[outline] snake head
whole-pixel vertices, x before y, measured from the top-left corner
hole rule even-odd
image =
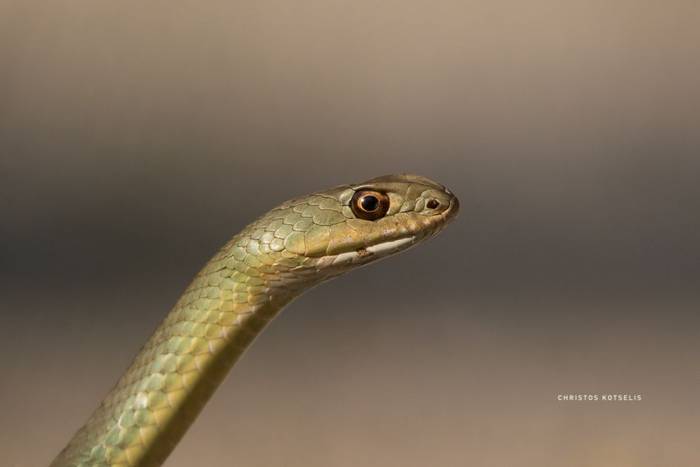
[[[321,279],[339,274],[353,268],[407,249],[435,235],[456,216],[459,209],[458,199],[445,187],[425,177],[404,174],[383,176],[360,183],[340,186],[293,199],[275,208],[252,224],[244,233],[242,247],[249,252],[273,255],[278,258],[273,265],[304,273],[304,278],[314,273]]]
[[[236,236],[219,252],[217,261],[211,263],[213,268],[226,267],[233,271],[231,279],[246,283],[253,288],[250,292],[257,292],[259,287],[266,290],[278,290],[285,295],[377,260],[405,250],[436,235],[455,217],[459,209],[458,199],[445,187],[425,177],[404,174],[383,176],[360,183],[339,186],[290,200],[273,209],[252,223]]]

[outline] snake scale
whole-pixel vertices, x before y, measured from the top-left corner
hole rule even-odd
[[[286,304],[309,288],[357,267],[406,249],[437,234],[458,213],[458,199],[443,186],[426,178],[414,175],[388,175],[357,184],[344,185],[287,201],[257,219],[224,245],[197,275],[123,375],[87,421],[52,463],[50,467],[127,466],[150,467],[162,465],[236,361],[259,333]]]

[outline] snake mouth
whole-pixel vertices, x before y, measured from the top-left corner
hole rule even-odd
[[[364,248],[365,254],[380,256],[386,255],[406,249],[415,241],[416,237],[414,236],[410,236],[402,238],[394,240],[383,242]]]
[[[334,255],[323,256],[319,261],[324,267],[331,266],[337,267],[353,264],[358,265],[367,263],[393,254],[407,249],[416,244],[417,237],[413,235],[401,238],[383,242]]]

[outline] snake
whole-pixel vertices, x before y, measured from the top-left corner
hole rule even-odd
[[[98,407],[53,461],[50,467],[86,467],[90,466],[153,467],[162,465],[236,362],[268,323],[290,302],[308,289],[351,270],[410,248],[436,235],[455,217],[459,209],[458,198],[442,185],[422,176],[403,174],[381,176],[364,182],[342,185],[289,200],[267,212],[230,239],[202,268]]]

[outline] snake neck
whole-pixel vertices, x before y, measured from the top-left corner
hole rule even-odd
[[[158,466],[163,463],[237,360],[260,332],[276,315],[284,305],[312,284],[298,279],[298,275],[283,275],[295,265],[290,263],[280,271],[281,263],[269,262],[276,267],[274,274],[265,274],[264,263],[235,259],[234,242],[228,244],[203,268],[106,398],[53,463],[52,467],[97,465]]]

